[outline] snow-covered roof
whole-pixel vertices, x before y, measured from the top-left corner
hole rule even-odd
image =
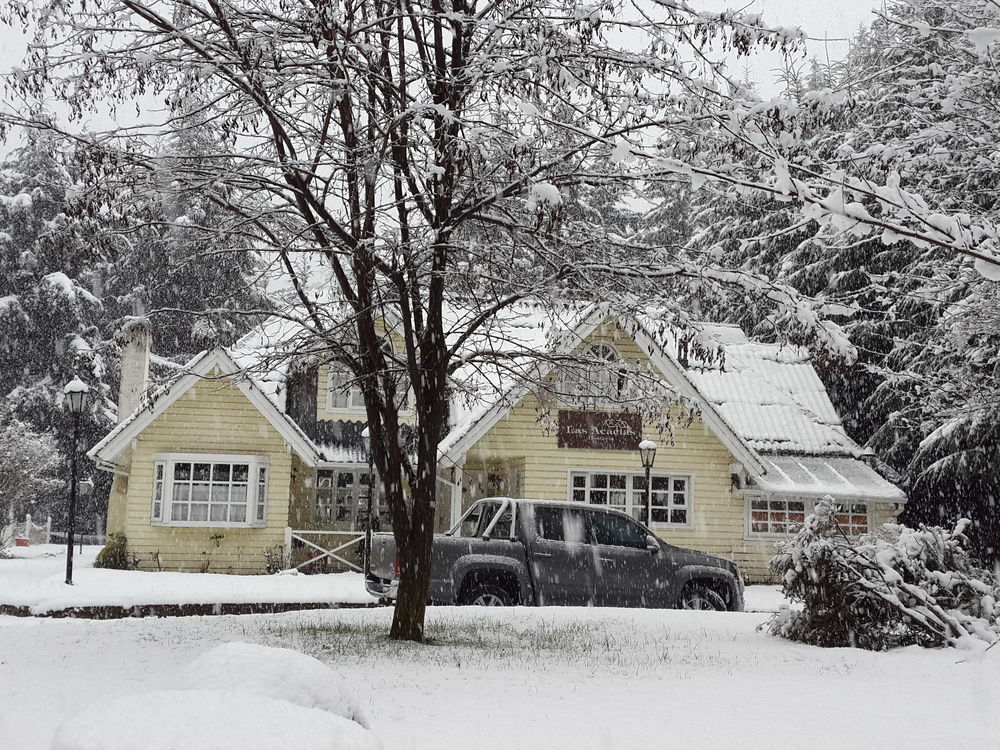
[[[755,479],[755,485],[763,491],[809,497],[823,497],[828,495],[836,499],[863,499],[887,502],[905,502],[905,495],[901,490],[878,474],[874,469],[857,459],[840,457],[793,456],[770,456],[764,458],[769,470],[765,474]]]
[[[697,386],[703,397],[716,408],[741,438],[758,452],[858,456],[861,450],[847,435],[836,411],[804,348],[779,344],[767,344],[740,339],[730,334],[719,343],[723,356],[714,363],[694,362],[687,369],[689,377]]]

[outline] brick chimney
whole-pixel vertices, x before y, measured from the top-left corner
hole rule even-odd
[[[144,317],[129,318],[115,337],[121,348],[121,378],[119,391],[117,420],[119,424],[137,408],[148,385],[151,335],[151,327],[149,321]]]

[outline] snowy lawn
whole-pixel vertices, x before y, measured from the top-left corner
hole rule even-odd
[[[84,547],[84,554],[74,554],[74,586],[65,585],[65,547],[53,545],[9,549],[17,558],[10,560],[0,559],[0,605],[28,607],[36,614],[82,606],[110,606],[131,607],[137,605],[330,603],[370,604],[375,601],[365,590],[362,575],[354,573],[315,575],[287,574],[252,576],[104,570],[91,567],[99,547]]]
[[[386,748],[442,750],[633,748],[637,747],[871,749],[897,747],[1000,748],[1000,653],[998,649],[972,657],[966,652],[912,648],[886,653],[808,647],[773,638],[756,631],[765,614],[599,609],[502,609],[438,607],[428,611],[428,633],[435,645],[392,644],[384,636],[392,613],[388,608],[299,612],[286,614],[98,621],[0,617],[0,746],[26,750],[47,750],[58,725],[93,702],[183,687],[189,663],[219,643],[238,640],[293,648],[322,660],[356,689],[361,709]]]

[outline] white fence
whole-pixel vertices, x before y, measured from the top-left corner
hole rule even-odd
[[[292,567],[292,552],[293,542],[297,542],[306,547],[316,554],[303,562],[295,566],[296,570],[302,568],[325,558],[359,572],[363,572],[361,567],[354,562],[344,558],[341,554],[365,539],[365,533],[356,531],[297,530],[287,527],[285,531],[285,538],[284,551],[285,556],[284,565],[285,569]],[[331,537],[331,544],[320,545],[309,540],[304,536],[316,536]]]
[[[23,522],[14,522],[0,529],[0,547],[9,546],[15,544],[17,540],[28,540],[28,544],[49,544],[52,539],[52,522],[51,517],[47,517],[44,524],[34,523],[29,513]]]

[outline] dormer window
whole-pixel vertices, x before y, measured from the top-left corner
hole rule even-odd
[[[327,411],[365,412],[366,408],[363,393],[358,379],[352,372],[335,362],[330,362],[327,383]],[[401,413],[410,410],[410,393],[409,380],[405,372],[395,364],[393,350],[390,344],[386,343],[383,348],[388,366],[393,373],[396,382],[397,406]]]
[[[353,374],[335,364],[331,364],[328,377],[327,404],[328,410],[364,411],[365,407],[364,395]]]
[[[567,403],[585,406],[620,401],[625,391],[627,377],[620,353],[608,343],[598,343],[590,346],[581,354],[579,362],[570,362],[565,365],[559,379],[558,388],[561,399]]]

